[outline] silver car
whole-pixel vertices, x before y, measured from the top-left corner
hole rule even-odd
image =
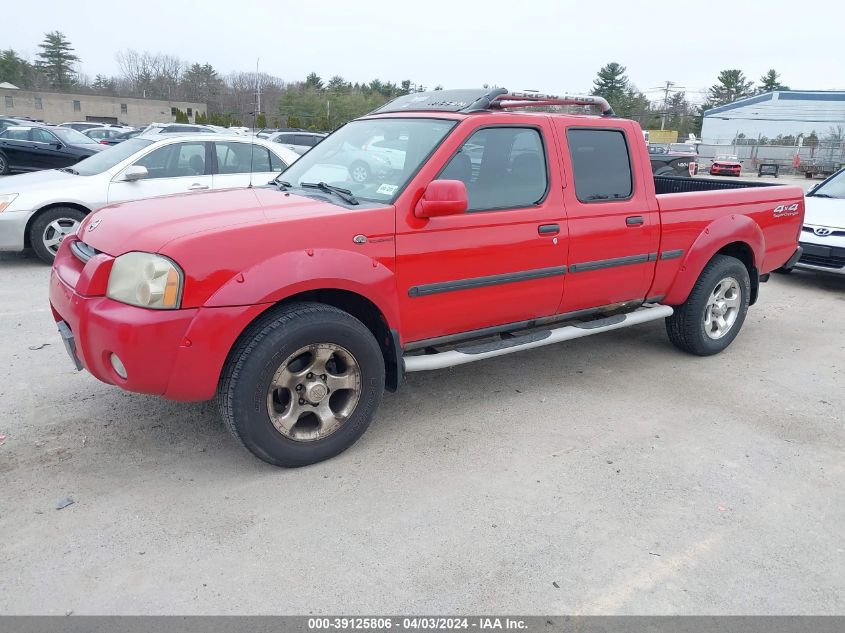
[[[186,192],[238,187],[267,183],[298,158],[298,154],[278,144],[242,136],[197,134],[177,136],[166,135],[132,138],[66,168],[4,177],[0,178],[0,251],[20,251],[30,246],[47,263],[52,261],[64,237],[76,232],[82,219],[90,212],[113,203]]]

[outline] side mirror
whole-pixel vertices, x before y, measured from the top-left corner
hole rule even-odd
[[[64,147],[63,143],[60,141],[55,141],[55,142],[51,144],[57,149],[60,149]]]
[[[465,183],[459,180],[434,180],[427,186],[415,209],[415,217],[426,218],[459,214],[466,212],[468,205],[468,199]]]
[[[145,166],[134,165],[129,167],[124,171],[123,180],[130,182],[148,178],[150,174]]]

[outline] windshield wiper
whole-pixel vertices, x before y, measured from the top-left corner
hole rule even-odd
[[[346,202],[353,205],[358,205],[359,203],[350,190],[333,186],[321,181],[322,182],[314,183],[300,182],[299,186],[306,188],[312,188],[321,190],[328,193],[333,193],[337,195]]]
[[[75,175],[79,175],[78,171],[70,167],[65,167],[58,170],[60,171],[68,173]]]
[[[812,194],[808,194],[808,196],[813,197],[831,198],[835,198],[837,197],[828,194],[822,193],[810,193]]]
[[[273,184],[277,185],[280,191],[284,191],[288,189],[292,186],[291,183],[283,180],[278,180],[274,179],[267,184]]]

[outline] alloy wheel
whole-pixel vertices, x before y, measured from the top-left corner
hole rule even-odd
[[[719,281],[711,293],[705,306],[704,317],[704,331],[710,339],[721,339],[730,331],[737,319],[741,305],[741,289],[738,281],[732,277],[726,277]]]
[[[72,218],[58,218],[48,224],[43,233],[42,238],[43,243],[46,248],[55,255],[65,237],[76,233],[80,225],[80,221]]]

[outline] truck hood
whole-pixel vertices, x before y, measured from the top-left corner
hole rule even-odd
[[[105,207],[87,217],[80,226],[77,237],[99,251],[114,256],[131,251],[160,252],[169,243],[194,234],[217,232],[238,226],[263,224],[287,219],[323,215],[327,209],[338,209],[334,205],[292,194],[285,195],[275,190],[240,188],[199,193],[189,193],[121,203]]]
[[[822,198],[820,197],[809,196],[805,198],[805,212],[804,223],[815,226],[821,226],[840,229],[845,228],[845,199]]]

